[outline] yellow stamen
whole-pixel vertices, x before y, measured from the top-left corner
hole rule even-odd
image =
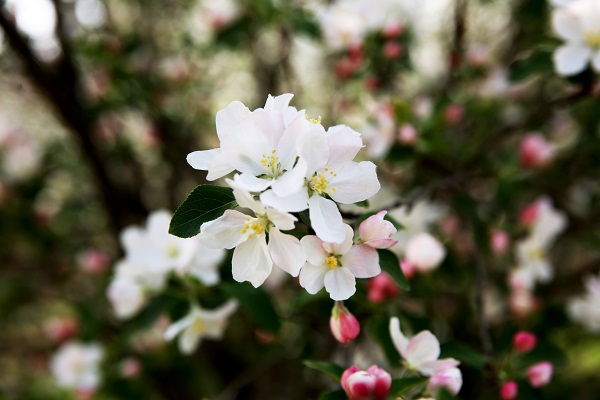
[[[205,331],[205,325],[203,321],[198,319],[194,321],[192,328],[196,333],[201,333]]]
[[[589,32],[584,34],[584,39],[587,44],[593,49],[600,49],[600,32]]]
[[[178,256],[179,254],[179,249],[176,247],[172,245],[168,245],[166,249],[167,256],[171,258],[174,258]]]
[[[325,261],[326,265],[331,269],[335,269],[338,265],[338,261],[336,257],[332,255],[328,257],[327,257]]]

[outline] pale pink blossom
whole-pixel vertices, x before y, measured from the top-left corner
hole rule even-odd
[[[416,235],[410,239],[406,247],[405,256],[407,261],[419,272],[428,272],[438,267],[443,260],[446,254],[446,252],[443,246],[438,240],[428,233],[424,232]]]
[[[427,389],[428,393],[434,393],[440,389],[443,388],[447,389],[450,392],[455,395],[459,392],[462,386],[462,375],[459,369],[454,367],[438,371],[430,377]]]
[[[84,344],[74,341],[65,344],[54,354],[50,362],[50,370],[57,382],[59,386],[78,391],[89,391],[93,392],[99,386],[101,377],[99,365],[103,357],[103,350],[101,346],[95,343],[89,344]]]
[[[499,229],[494,229],[491,234],[490,246],[494,254],[499,255],[504,254],[508,247],[510,243],[510,238],[507,232],[503,230]]]
[[[337,301],[346,300],[356,292],[356,278],[368,278],[378,275],[381,271],[379,264],[379,257],[376,250],[366,245],[353,245],[352,241],[354,234],[352,228],[344,223],[345,231],[345,240],[340,244],[326,242],[313,235],[304,236],[301,240],[306,256],[307,261],[300,271],[300,285],[313,295],[324,287],[332,299]]]
[[[555,152],[553,147],[541,134],[535,133],[529,133],[522,138],[519,145],[519,159],[522,166],[532,168],[540,168],[549,164],[554,157]]]
[[[530,383],[533,387],[541,387],[547,385],[551,381],[553,372],[553,364],[547,361],[543,361],[536,364],[532,366],[527,369],[527,376]]]
[[[411,145],[415,143],[418,139],[418,132],[415,127],[411,124],[406,123],[399,126],[397,136],[399,142],[407,145]]]
[[[391,237],[397,232],[397,230],[392,223],[384,219],[384,218],[388,211],[383,210],[361,222],[358,229],[360,237],[359,242],[377,249],[387,249],[393,246],[398,242]]]

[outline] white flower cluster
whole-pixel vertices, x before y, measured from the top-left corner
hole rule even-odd
[[[170,212],[163,210],[152,212],[148,218],[146,228],[132,226],[125,229],[121,234],[120,240],[126,256],[117,263],[115,273],[108,289],[108,297],[111,302],[117,317],[125,319],[133,316],[146,304],[150,294],[159,292],[164,288],[167,278],[170,273],[193,276],[206,285],[213,285],[219,283],[218,267],[225,254],[223,250],[210,249],[201,244],[197,238],[184,239],[168,234],[169,224],[172,216]]]
[[[379,266],[361,272],[353,271],[343,265],[342,256],[353,248],[352,243],[353,232],[344,224],[337,203],[350,204],[366,200],[375,194],[380,188],[375,165],[370,161],[355,162],[354,158],[363,146],[361,135],[345,125],[332,126],[326,131],[318,119],[308,119],[304,111],[288,105],[293,95],[285,94],[275,97],[269,96],[265,107],[251,111],[240,102],[233,102],[216,115],[216,125],[220,148],[190,153],[186,159],[193,168],[208,171],[207,180],[215,180],[235,171],[234,179],[226,179],[239,205],[253,212],[251,216],[236,210],[228,210],[220,217],[201,226],[199,240],[209,247],[235,249],[232,262],[233,278],[238,281],[248,281],[255,287],[261,286],[270,274],[274,265],[294,276],[301,274],[301,283],[313,293],[324,286],[335,299],[347,299],[354,291],[354,278],[379,273]],[[312,227],[316,233],[315,238],[301,241],[293,235],[281,232],[294,229],[297,217],[291,214],[308,210]],[[311,269],[310,265],[326,265],[333,271],[337,285],[327,284],[333,280],[319,274],[314,275],[315,282],[308,278],[308,272],[300,273],[301,268]],[[323,260],[313,259],[312,249],[319,240],[327,254]],[[336,280],[342,276],[347,277],[343,284]],[[344,256],[347,264],[352,257]]]
[[[590,276],[585,280],[586,289],[586,293],[582,296],[572,299],[568,305],[568,313],[572,319],[580,323],[591,332],[596,333],[600,333],[600,277],[594,276]]]

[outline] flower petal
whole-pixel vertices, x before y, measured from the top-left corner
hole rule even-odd
[[[305,210],[308,208],[308,194],[305,188],[301,188],[301,190],[288,196],[282,197],[276,195],[273,190],[268,190],[260,195],[260,200],[266,205],[280,211],[289,212],[297,212]]]
[[[305,255],[309,263],[319,266],[324,265],[326,258],[328,255],[323,246],[323,241],[314,235],[305,235],[300,241],[302,247],[305,253]]]
[[[178,342],[179,348],[182,354],[188,355],[193,353],[197,349],[201,339],[202,335],[193,328],[193,326],[186,328],[180,336]]]
[[[596,72],[600,73],[600,50],[597,50],[594,54],[592,58],[592,65],[594,69]]]
[[[409,339],[404,335],[400,329],[400,320],[396,317],[392,317],[390,320],[389,329],[391,338],[393,343],[395,347],[405,360],[407,358],[407,350],[409,342]]]
[[[355,278],[351,271],[344,267],[338,267],[325,273],[324,281],[325,287],[331,298],[336,301],[340,301],[345,300],[352,296],[356,291],[356,283]]]
[[[193,314],[188,314],[183,318],[171,324],[166,330],[164,334],[164,340],[169,341],[173,339],[181,332],[186,328],[192,324],[194,318]]]
[[[275,97],[269,94],[265,105],[264,109],[270,111],[275,111],[281,113],[289,106],[289,103],[294,96],[294,95],[290,93],[285,93]]]
[[[232,272],[234,280],[240,282],[249,281],[254,287],[258,287],[264,282],[271,272],[273,262],[269,254],[266,242],[265,234],[255,235],[242,244],[238,245],[234,251],[232,262]]]
[[[587,46],[576,44],[567,44],[556,49],[553,55],[553,60],[557,73],[562,76],[569,76],[578,74],[584,70],[591,56],[591,50]]]
[[[304,120],[301,125],[304,129],[301,130],[301,136],[299,136],[297,144],[298,148],[298,155],[306,161],[308,167],[307,172],[307,176],[311,175],[316,171],[326,166],[329,156],[329,148],[324,129],[320,124],[314,124]]]
[[[213,158],[209,161],[208,168],[208,173],[206,179],[212,181],[222,177],[232,172],[236,168],[230,163],[230,158],[227,153],[221,152],[223,153],[218,154]]]
[[[303,190],[305,180],[305,176],[307,172],[307,162],[300,158],[292,170],[288,171],[274,181],[271,186],[275,194],[280,197],[286,197]]]
[[[245,119],[251,115],[250,110],[242,103],[238,101],[234,101],[224,108],[217,112],[216,117],[216,128],[219,139],[222,140],[226,137]]]
[[[380,188],[380,184],[377,177],[375,164],[368,161],[364,161],[359,163],[352,162],[347,164],[342,170],[336,171],[337,175],[330,180],[330,186],[337,188],[331,193],[331,198],[339,203],[350,204],[366,200],[378,192]]]
[[[581,24],[578,17],[568,9],[556,9],[552,15],[552,26],[555,33],[561,38],[570,42],[582,43],[584,40],[584,35]]]
[[[208,247],[217,249],[222,248],[230,249],[236,246],[243,241],[247,237],[241,232],[244,225],[250,217],[236,210],[226,210],[223,215],[215,220],[204,223],[201,227],[198,239],[200,242]]]
[[[410,365],[417,369],[421,370],[423,363],[434,361],[438,359],[440,352],[440,347],[438,339],[429,331],[422,331],[412,338],[409,341],[406,351],[406,359]]]
[[[260,202],[254,199],[252,195],[245,188],[236,178],[239,176],[237,174],[234,180],[225,179],[226,183],[233,189],[233,193],[236,200],[239,206],[250,209],[257,214],[262,214],[266,211],[264,205]]]
[[[315,294],[321,290],[324,286],[324,280],[325,274],[329,271],[328,267],[321,265],[314,265],[308,262],[307,261],[302,268],[299,275],[299,282],[302,287],[306,289],[308,293]]]
[[[306,256],[298,238],[291,235],[281,233],[277,228],[271,228],[269,232],[269,241],[268,246],[269,252],[275,264],[294,277],[298,276],[301,268],[306,261]]]
[[[187,155],[186,159],[189,165],[195,169],[200,170],[209,170],[209,162],[216,156],[222,153],[222,151],[219,147],[215,149],[206,150],[200,151],[196,151],[192,152]]]
[[[237,183],[246,190],[250,192],[261,192],[268,188],[272,184],[273,180],[269,178],[267,179],[259,178],[251,174],[245,173],[235,175],[234,179],[236,183]]]
[[[345,240],[346,234],[346,229],[343,222],[342,217],[335,203],[332,201],[315,194],[308,200],[309,210],[309,215],[313,229],[314,229],[318,237],[325,242],[332,243],[341,243]]]
[[[348,224],[344,224],[345,232],[345,238],[343,242],[339,244],[337,243],[324,243],[323,246],[326,251],[333,254],[340,255],[346,254],[351,248],[353,243],[354,232],[352,228]]]
[[[350,162],[352,162],[355,157],[363,146],[363,143],[359,133],[344,125],[338,125],[329,128],[327,132],[327,140],[329,147],[329,157],[327,165],[330,169],[337,172],[343,168]]]
[[[357,278],[369,278],[378,275],[381,271],[379,264],[379,256],[376,250],[367,245],[353,245],[347,253],[343,255],[340,261],[344,267],[349,269]]]
[[[270,208],[266,210],[267,216],[270,221],[274,223],[275,227],[280,230],[289,230],[294,229],[297,218],[290,214],[286,212],[282,212],[275,209]]]

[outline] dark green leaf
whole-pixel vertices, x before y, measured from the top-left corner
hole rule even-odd
[[[539,49],[534,51],[524,58],[515,62],[510,68],[509,79],[512,81],[519,81],[535,75],[539,76],[539,72],[547,72],[553,70],[553,65],[551,57],[551,51],[544,49]]]
[[[378,252],[381,269],[387,273],[392,277],[402,290],[406,291],[410,291],[410,285],[407,279],[404,275],[400,267],[400,263],[396,255],[392,252],[388,250],[383,249],[379,249]]]
[[[363,200],[365,201],[362,201],[354,203],[356,206],[365,208],[369,207],[369,203],[368,200]]]
[[[192,237],[198,234],[203,223],[219,218],[226,210],[236,208],[237,204],[233,195],[233,190],[229,188],[211,185],[199,185],[189,195],[176,211],[171,221],[169,229],[169,233],[179,237],[186,238]]]
[[[306,360],[303,362],[307,367],[323,372],[332,378],[338,381],[341,379],[341,375],[343,374],[344,370],[342,367],[334,363],[326,361],[320,361]]]
[[[254,288],[248,283],[223,283],[221,286],[227,294],[238,299],[240,306],[250,317],[258,327],[273,333],[277,333],[280,327],[280,319],[274,307],[269,294],[260,288]]]
[[[372,318],[367,323],[367,329],[372,336],[378,343],[385,354],[390,364],[394,366],[401,366],[401,359],[398,351],[392,341],[389,330],[389,316],[378,316],[373,318]]]
[[[441,351],[440,358],[447,358],[451,357],[457,359],[463,364],[476,368],[481,369],[485,366],[486,359],[485,355],[463,344],[456,342],[448,342],[441,345]]]
[[[455,399],[455,396],[450,393],[447,389],[443,388],[442,389],[438,391],[436,398],[438,400],[451,400]]]
[[[318,400],[347,400],[348,397],[344,391],[340,389],[341,390],[337,390],[329,392],[324,393],[319,396]]]
[[[304,224],[305,224],[310,228],[312,229],[312,227],[309,214],[309,209],[302,211],[299,214],[300,218]]]
[[[429,378],[425,377],[406,377],[404,378],[398,378],[392,380],[392,385],[390,389],[390,392],[394,397],[403,395],[408,391],[418,386],[427,382]]]

